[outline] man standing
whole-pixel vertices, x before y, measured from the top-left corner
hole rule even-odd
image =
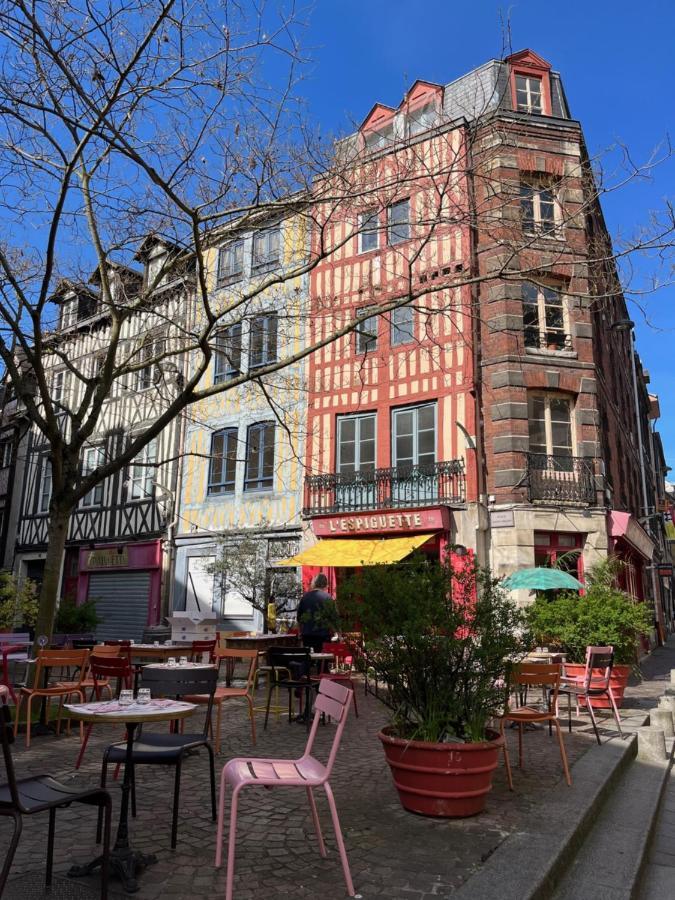
[[[327,592],[328,580],[325,574],[319,572],[311,582],[310,590],[303,594],[297,609],[297,618],[304,645],[312,648],[313,652],[321,652],[323,643],[331,638],[332,632],[331,624],[333,617],[333,599]]]

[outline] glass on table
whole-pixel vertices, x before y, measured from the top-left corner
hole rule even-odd
[[[140,705],[145,705],[150,703],[151,699],[151,690],[146,688],[142,688],[138,690],[137,701]]]
[[[130,706],[133,702],[133,691],[128,689],[120,690],[119,701],[120,706]]]
[[[182,666],[187,666],[188,662],[188,660],[187,656],[181,656],[180,658],[179,665]]]
[[[167,660],[167,665],[170,667],[175,667],[176,665],[176,658],[174,657],[169,657]]]

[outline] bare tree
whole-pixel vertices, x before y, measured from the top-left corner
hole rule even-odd
[[[533,239],[521,233],[518,198],[489,163],[497,142],[487,146],[493,98],[476,96],[469,118],[437,132],[441,140],[431,148],[422,142],[372,146],[343,141],[334,154],[308,129],[296,96],[303,59],[297,37],[303,24],[291,0],[286,7],[251,6],[227,0],[0,0],[0,178],[3,227],[0,239],[0,355],[16,398],[49,447],[52,480],[48,540],[37,632],[51,635],[62,559],[71,516],[79,501],[110,475],[131,463],[167,425],[192,405],[246,385],[263,394],[283,422],[283,374],[312,353],[340,341],[371,318],[411,303],[429,318],[429,335],[440,316],[452,321],[460,339],[475,346],[477,310],[473,292],[478,282],[540,276],[525,252]],[[321,260],[334,256],[365,227],[374,208],[382,214],[404,193],[421,195],[411,217],[412,243],[392,255],[391,271],[364,273],[362,307],[350,316],[335,316],[336,285],[327,285],[286,313],[288,330],[312,326],[301,347],[279,354],[275,360],[215,382],[207,377],[222,326],[250,321],[269,292],[309,276]],[[263,268],[244,287],[214,292],[214,246],[289,216],[303,222],[305,239],[286,249],[284,268]],[[83,453],[106,426],[106,411],[119,393],[151,371],[158,399],[152,413],[119,453],[82,468]],[[488,273],[458,265],[434,272],[428,267],[433,242],[451,232],[476,230],[479,219],[505,249]],[[106,324],[103,340],[92,340],[85,359],[73,354],[73,339],[53,309],[89,298]],[[563,177],[590,183],[589,194],[561,214],[578,218],[597,205],[598,193],[587,158]],[[157,266],[139,278],[133,259],[148,236],[168,249]],[[638,249],[662,250],[672,238],[672,214],[641,237]],[[66,399],[54,389],[53,372],[65,370],[72,384]],[[610,266],[615,258],[604,246],[598,253]],[[600,292],[615,297],[619,279]]]

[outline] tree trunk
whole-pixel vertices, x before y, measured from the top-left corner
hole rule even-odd
[[[61,570],[69,524],[72,512],[72,507],[66,508],[50,508],[50,512],[47,541],[48,541],[42,585],[40,590],[38,619],[35,630],[35,640],[38,641],[41,636],[45,636],[50,642],[52,635],[56,610],[59,594]]]

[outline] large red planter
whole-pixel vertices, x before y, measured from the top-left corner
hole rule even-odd
[[[618,665],[613,667],[610,679],[610,684],[617,706],[621,707],[625,691],[631,671],[631,667],[627,665]],[[583,678],[585,671],[585,666],[582,664],[576,664],[564,663],[565,674],[574,677]],[[594,709],[607,709],[611,708],[611,704],[607,698],[602,697],[598,698],[592,698],[591,702]],[[601,678],[605,671],[601,669],[594,669],[594,674]],[[585,701],[581,700],[579,705],[586,706]]]
[[[475,815],[484,809],[487,795],[491,789],[493,773],[497,767],[504,740],[497,732],[489,731],[487,741],[476,743],[431,743],[405,740],[392,736],[390,728],[385,728],[378,735],[382,743],[402,805],[407,810],[427,816],[442,817],[465,817]]]

